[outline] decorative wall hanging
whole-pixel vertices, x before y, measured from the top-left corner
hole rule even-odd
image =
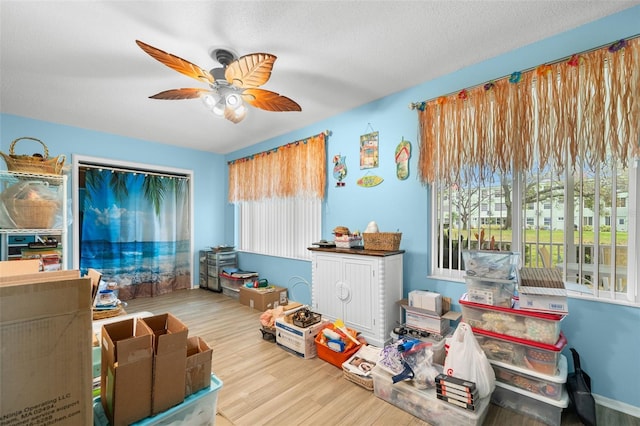
[[[395,151],[396,172],[398,180],[406,180],[409,175],[409,161],[411,154],[411,143],[407,141],[402,138]]]
[[[357,180],[357,185],[358,185],[365,188],[375,187],[376,186],[383,182],[384,179],[382,177],[374,175],[366,175]]]
[[[360,136],[360,168],[363,169],[375,168],[379,166],[378,144],[379,136],[379,132],[375,131],[376,132],[371,132]],[[372,129],[370,123],[368,127]]]
[[[339,154],[333,157],[334,168],[333,169],[333,177],[337,180],[336,187],[342,187],[346,185],[343,181],[347,174],[347,169],[345,159],[346,161],[346,157]]]

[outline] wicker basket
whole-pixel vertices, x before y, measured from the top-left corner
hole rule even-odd
[[[402,233],[394,233],[378,232],[376,233],[363,233],[364,245],[364,250],[391,251],[399,250]]]
[[[43,174],[53,174],[58,175],[62,174],[65,158],[64,154],[56,157],[50,158],[47,146],[41,140],[30,137],[21,137],[13,141],[10,146],[8,155],[2,152],[0,152],[6,163],[8,171]],[[16,155],[14,150],[16,143],[21,140],[32,140],[42,144],[44,152],[42,156],[36,155]]]
[[[126,315],[126,312],[120,304],[116,308],[112,309],[104,310],[100,310],[94,309],[92,313],[92,317],[94,321],[103,319],[110,318],[122,315]]]
[[[4,203],[8,213],[16,228],[25,229],[49,229],[53,228],[56,214],[59,208],[59,203],[51,200],[10,199],[5,199]]]
[[[375,390],[374,389],[373,377],[364,377],[349,371],[343,367],[343,374],[344,378],[356,384],[357,384],[366,389],[371,391]]]

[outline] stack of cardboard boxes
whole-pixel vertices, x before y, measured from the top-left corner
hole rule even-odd
[[[130,424],[134,422],[163,412],[183,402],[185,397],[209,385],[211,378],[211,360],[212,350],[199,336],[188,338],[188,328],[177,318],[169,313],[148,317],[125,320],[103,325],[102,332],[101,400],[103,410],[111,425]]]
[[[169,414],[177,410],[183,418],[199,410],[211,422],[215,421],[217,393],[222,384],[211,372],[212,350],[201,337],[188,337],[188,329],[179,319],[168,313],[148,317],[116,321],[103,325],[101,332],[101,395],[95,404],[92,395],[92,329],[91,278],[81,276],[78,270],[39,272],[39,260],[0,261],[0,341],[2,345],[0,356],[0,424],[73,424],[83,425],[96,424],[127,425],[151,417],[151,425],[159,418],[174,420]],[[96,405],[105,419],[103,424],[96,412]]]

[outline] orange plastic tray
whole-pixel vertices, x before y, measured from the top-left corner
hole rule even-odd
[[[342,369],[342,364],[360,349],[361,345],[356,345],[352,342],[350,342],[345,346],[345,350],[342,352],[337,352],[331,349],[323,343],[323,338],[322,331],[319,331],[315,338],[315,342],[317,350],[317,356],[321,359],[341,369]],[[355,330],[348,328],[347,329],[353,335],[358,334]],[[333,324],[329,324],[326,328],[334,329]],[[361,339],[357,339],[363,343],[361,344],[367,344]]]

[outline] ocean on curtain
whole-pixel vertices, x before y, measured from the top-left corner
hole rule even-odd
[[[139,297],[151,297],[180,289],[187,289],[191,287],[190,265],[191,259],[190,249],[189,180],[182,176],[169,176],[149,173],[87,167],[80,171],[84,174],[84,197],[80,204],[80,270],[94,268],[103,274],[103,280],[118,283],[120,300],[127,300]]]

